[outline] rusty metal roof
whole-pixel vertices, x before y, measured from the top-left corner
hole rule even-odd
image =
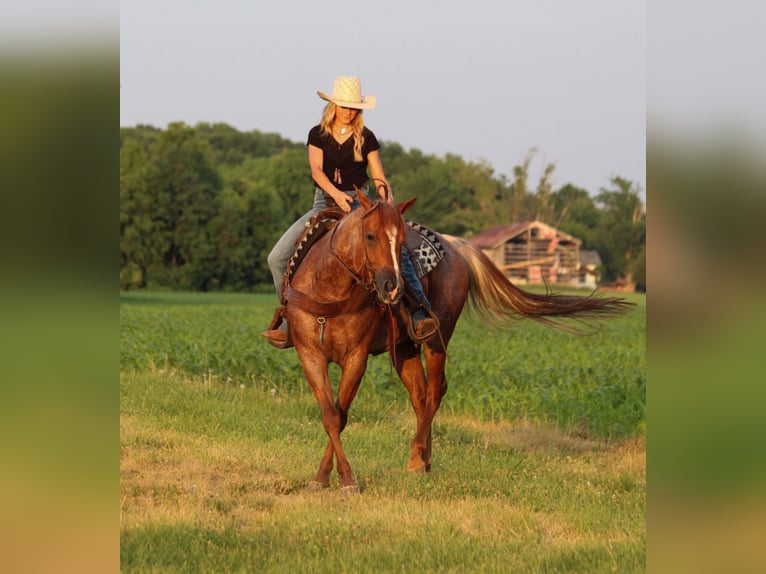
[[[531,222],[523,222],[505,226],[495,226],[468,239],[477,246],[484,249],[493,248],[509,240],[527,230]]]
[[[544,229],[555,234],[559,240],[575,242],[581,245],[582,241],[574,237],[542,222],[536,220],[517,223],[507,226],[496,226],[480,233],[468,239],[481,249],[493,249],[509,241],[531,228]]]

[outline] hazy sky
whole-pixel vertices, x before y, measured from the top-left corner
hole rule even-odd
[[[336,75],[359,75],[365,93],[378,97],[377,109],[365,113],[365,121],[380,139],[440,156],[450,152],[470,161],[488,161],[497,173],[510,174],[530,148],[538,148],[529,183],[535,185],[544,163],[555,162],[554,186],[571,182],[595,194],[616,174],[645,187],[646,51],[646,8],[644,0],[390,0],[374,2],[222,0],[129,0],[120,3],[120,126],[148,124],[164,128],[170,121],[226,123],[242,131],[274,132],[303,144],[310,127],[318,123],[324,102],[317,97],[316,90],[330,91]]]

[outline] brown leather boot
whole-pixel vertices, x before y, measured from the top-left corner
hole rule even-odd
[[[284,318],[284,308],[281,307],[276,310],[268,329],[261,334],[267,338],[268,342],[273,346],[280,349],[288,348],[293,346],[292,340],[290,336],[286,318]]]
[[[292,342],[289,338],[287,332],[280,329],[266,330],[262,333],[264,337],[266,337],[269,343],[276,348],[283,349],[288,348],[293,346]]]
[[[438,320],[421,306],[412,313],[411,318],[407,325],[410,338],[417,343],[424,343],[438,332],[439,326]]]

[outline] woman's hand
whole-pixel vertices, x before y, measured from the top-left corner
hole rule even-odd
[[[332,197],[345,214],[351,212],[351,205],[353,202],[353,197],[347,194],[342,191],[338,190],[338,192],[333,194]]]
[[[390,185],[381,183],[377,187],[378,194],[381,199],[390,203],[393,203],[393,192]]]

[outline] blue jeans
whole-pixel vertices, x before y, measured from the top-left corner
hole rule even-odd
[[[428,310],[432,309],[430,303],[425,294],[421,283],[418,277],[406,246],[402,245],[400,254],[401,270],[402,276],[405,282],[413,292],[421,305]]]
[[[326,208],[326,203],[324,193],[321,189],[316,188],[312,208],[305,214],[293,223],[276,243],[269,254],[267,259],[277,294],[281,298],[281,291],[284,274],[289,259],[294,253],[296,244],[303,232],[309,219]],[[418,300],[426,309],[430,309],[430,304],[424,292],[416,273],[408,251],[405,245],[402,245],[400,255],[402,276],[406,284],[415,294]],[[350,207],[355,210],[360,205],[356,197],[356,191],[345,192],[355,198]]]
[[[284,233],[274,246],[268,256],[267,260],[272,276],[277,296],[281,298],[281,291],[283,279],[289,258],[293,255],[297,242],[306,228],[306,224],[310,218],[319,213],[326,208],[324,193],[321,189],[315,188],[314,202],[312,208],[305,214],[293,223]]]

